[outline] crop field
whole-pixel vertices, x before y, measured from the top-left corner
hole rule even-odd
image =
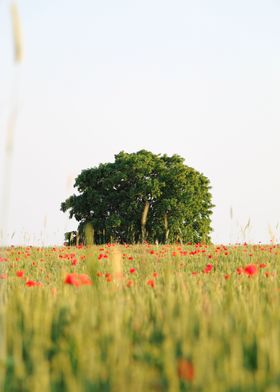
[[[108,244],[103,246],[38,248],[34,247],[10,247],[0,249],[1,318],[0,385],[1,391],[176,391],[210,391],[217,392],[280,391],[280,246],[273,244],[219,246],[209,245],[129,245]]]

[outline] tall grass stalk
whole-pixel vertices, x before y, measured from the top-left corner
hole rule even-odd
[[[4,162],[2,190],[0,196],[0,225],[3,231],[3,235],[0,239],[0,257],[2,256],[1,241],[5,241],[7,227],[11,184],[12,172],[12,161],[14,142],[14,133],[18,112],[18,80],[16,76],[15,81],[15,89],[12,98],[11,112],[9,118],[7,127],[6,142],[4,153]],[[18,9],[16,4],[14,1],[11,5],[11,11],[12,33],[14,48],[14,61],[16,65],[22,63],[23,53],[22,36],[20,19]],[[0,368],[0,378],[3,379],[5,370],[3,365],[5,361],[5,347],[3,343],[6,341],[6,335],[7,335],[5,318],[6,314],[5,302],[6,300],[6,290],[7,288],[5,280],[1,280],[0,287],[0,338],[2,343],[0,347],[0,362],[2,366]],[[7,272],[7,267],[1,263],[0,273],[3,277]]]

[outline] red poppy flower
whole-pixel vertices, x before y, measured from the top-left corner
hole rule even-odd
[[[208,273],[213,269],[213,265],[209,263],[210,264],[207,264],[203,271],[205,272],[203,273]]]
[[[248,276],[252,276],[256,274],[257,272],[257,268],[255,264],[250,264],[246,266],[244,270],[244,271]]]
[[[77,286],[81,285],[80,284],[80,281],[76,273],[70,273],[72,274],[67,274],[65,279],[64,282],[66,284]]]
[[[82,285],[92,285],[92,284],[91,280],[87,274],[80,274],[79,277],[81,286]]]
[[[179,378],[185,381],[193,381],[195,375],[194,368],[193,364],[189,361],[185,359],[180,359],[177,364],[177,370]]]
[[[28,287],[41,286],[42,286],[42,283],[40,282],[38,282],[31,280],[28,281],[24,284]]]
[[[107,282],[111,282],[112,280],[113,279],[111,274],[110,273],[106,273],[105,276]]]
[[[69,273],[68,275],[67,273],[64,283],[67,284],[73,285],[77,287],[81,285],[91,285],[92,283],[89,277],[85,274]]]
[[[151,279],[147,281],[147,285],[148,285],[153,288],[155,287],[155,283],[154,280]]]
[[[133,281],[132,280],[128,280],[127,283],[127,287],[129,287],[133,286]]]

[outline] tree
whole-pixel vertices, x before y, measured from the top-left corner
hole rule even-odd
[[[146,241],[163,243],[180,241],[193,243],[210,241],[212,205],[209,181],[207,177],[190,167],[186,166],[183,158],[178,155],[169,156],[165,155],[156,155],[145,150],[130,154],[123,151],[116,155],[114,163],[106,163],[90,169],[85,170],[76,178],[74,186],[78,192],[67,199],[60,205],[63,212],[69,211],[70,218],[75,217],[79,223],[78,230],[80,240],[85,240],[86,234],[86,227],[91,227],[92,241],[98,244],[108,242],[137,243]]]

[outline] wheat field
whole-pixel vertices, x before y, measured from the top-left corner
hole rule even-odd
[[[276,245],[249,245],[245,244],[226,246],[202,245],[107,245],[102,246],[37,248],[33,247],[16,247],[2,248],[0,253],[1,281],[1,391],[215,391],[278,391],[280,387],[280,287],[279,282],[280,248]]]

